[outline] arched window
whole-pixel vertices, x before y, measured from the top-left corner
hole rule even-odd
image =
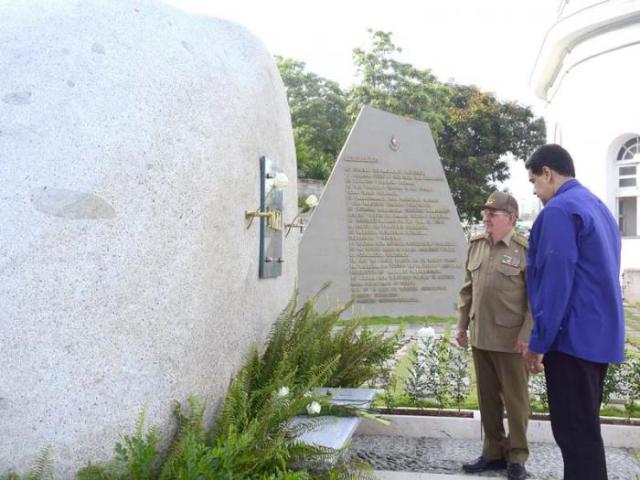
[[[617,199],[618,221],[622,236],[628,237],[638,235],[638,196],[640,192],[639,187],[638,175],[640,168],[640,136],[636,135],[624,143],[619,150],[616,158],[617,180]]]

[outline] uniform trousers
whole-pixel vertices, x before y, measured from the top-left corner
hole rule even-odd
[[[595,363],[560,352],[553,351],[547,353],[543,360],[547,385],[552,431],[556,442],[561,450],[564,464],[564,480],[607,480],[605,452],[601,435],[599,411],[602,400],[604,380],[607,372],[608,364]]]
[[[529,453],[526,435],[529,413],[528,372],[522,355],[517,353],[489,351],[473,347],[473,354],[477,383],[479,405],[482,425],[485,432],[482,455],[488,460],[505,458],[508,462],[524,464],[528,457]],[[504,412],[506,406],[509,434],[505,435],[504,422]]]

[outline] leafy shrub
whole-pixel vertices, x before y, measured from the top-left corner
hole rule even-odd
[[[143,434],[144,413],[140,416],[134,435],[125,437],[116,446],[115,460],[110,465],[89,465],[78,473],[78,480],[255,480],[260,479],[291,480],[352,478],[358,465],[337,455],[340,451],[302,443],[298,437],[316,426],[318,421],[303,423],[292,422],[313,402],[327,414],[337,415],[358,413],[347,407],[329,405],[329,398],[314,393],[316,388],[322,386],[340,387],[357,386],[374,378],[394,353],[399,344],[397,336],[385,339],[383,334],[374,334],[360,326],[356,319],[352,325],[335,331],[334,327],[342,312],[348,307],[319,314],[315,307],[316,296],[298,308],[295,295],[273,326],[264,354],[260,354],[254,346],[245,363],[232,381],[224,401],[221,414],[214,428],[207,432],[203,425],[204,405],[191,398],[186,412],[178,403],[173,410],[178,427],[166,451],[159,452],[160,440],[154,428]]]
[[[446,377],[452,402],[459,410],[470,393],[471,387],[471,380],[469,375],[470,361],[469,349],[458,348],[453,346],[447,342],[448,350],[447,355],[448,359]]]
[[[427,398],[433,398],[440,409],[451,403],[455,404],[459,409],[470,393],[469,363],[469,351],[452,345],[446,337],[438,337],[433,334],[418,340],[417,349],[412,353],[414,357],[412,366],[409,370],[409,375],[405,383],[405,392],[412,403],[418,405]]]
[[[145,421],[145,414],[144,409],[139,416],[133,436],[123,435],[123,442],[117,442],[115,448],[115,459],[110,465],[98,465],[90,464],[82,469],[77,474],[78,480],[149,480],[157,477],[156,476],[160,453],[158,449],[159,439],[156,429],[152,427],[146,434],[142,433]]]
[[[611,363],[613,364],[609,364],[603,386],[603,400],[602,402],[603,406],[609,405],[612,399],[615,394],[619,394],[619,387],[623,381],[621,377],[622,370],[621,372],[622,364],[615,364]]]
[[[412,364],[409,370],[407,379],[405,381],[405,392],[409,400],[414,406],[418,406],[419,404],[425,397],[427,388],[427,369],[425,362],[424,354],[420,353],[415,348],[410,354],[412,357]]]
[[[326,285],[317,295],[307,301],[299,309],[297,303],[298,299],[296,293],[273,327],[264,357],[263,373],[264,377],[270,377],[279,364],[285,359],[288,370],[295,371],[293,384],[301,384],[314,368],[330,363],[337,358],[337,363],[330,373],[324,386],[333,387],[359,387],[379,375],[381,369],[400,347],[400,332],[386,339],[384,333],[374,333],[362,324],[358,318],[352,319],[349,324],[340,328],[336,328],[342,313],[352,307],[350,303],[340,308],[319,313],[316,307],[317,298],[328,285]]]
[[[621,364],[619,373],[621,381],[619,388],[619,390],[624,400],[625,411],[627,414],[627,419],[631,417],[633,413],[638,407],[635,402],[640,399],[640,357],[629,355],[624,363]]]
[[[547,389],[545,375],[543,374],[537,374],[529,376],[529,385],[530,399],[534,402],[538,404],[544,411],[548,411],[548,406],[549,408]]]

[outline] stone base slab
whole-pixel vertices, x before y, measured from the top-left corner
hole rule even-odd
[[[389,435],[411,437],[447,438],[475,440],[481,438],[481,429],[480,416],[477,411],[473,418],[440,417],[404,415],[381,415],[382,418],[389,421],[391,425],[385,425],[365,419],[360,424],[354,435]],[[631,425],[614,425],[602,424],[602,435],[605,446],[625,448],[640,449],[640,427]],[[529,442],[554,443],[550,422],[541,420],[530,420],[527,435]],[[507,425],[505,420],[505,430]]]

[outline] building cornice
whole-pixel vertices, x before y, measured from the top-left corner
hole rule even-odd
[[[577,11],[559,20],[548,30],[538,54],[530,80],[530,84],[537,96],[543,100],[547,100],[549,90],[555,82],[561,70],[566,57],[577,45],[595,37],[636,24],[640,23],[640,0],[606,0]]]

